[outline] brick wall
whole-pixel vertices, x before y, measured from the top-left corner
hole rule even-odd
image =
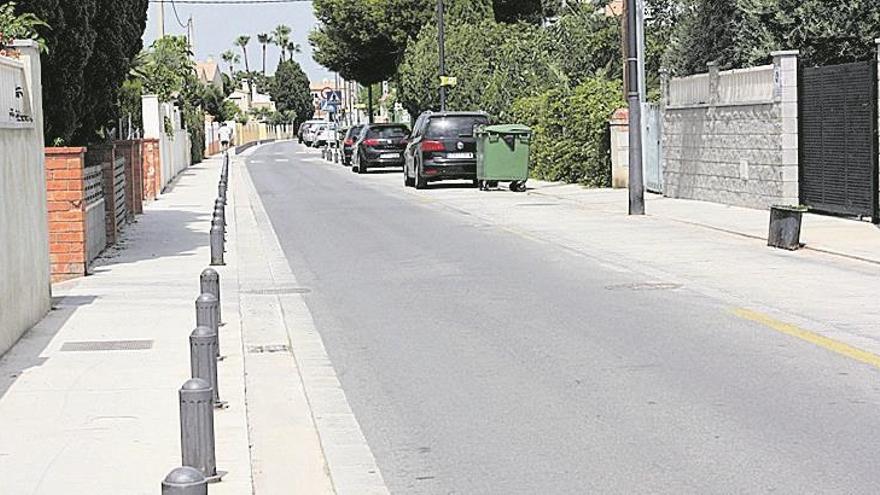
[[[121,156],[125,161],[125,168],[126,184],[125,188],[126,200],[129,221],[134,220],[134,215],[143,213],[143,178],[142,149],[141,142],[136,140],[124,140],[115,142],[117,156]]]
[[[88,263],[86,249],[86,221],[83,173],[86,148],[45,148],[45,157],[49,227],[50,257],[52,280],[57,281],[83,276],[87,273]]]
[[[160,148],[158,139],[144,139],[141,141],[142,151],[141,155],[142,159],[143,199],[145,201],[155,199],[161,190],[162,185],[161,180]]]

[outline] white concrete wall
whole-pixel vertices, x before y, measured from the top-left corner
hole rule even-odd
[[[188,132],[182,128],[181,112],[172,103],[160,102],[156,95],[143,95],[142,102],[144,133],[144,137],[159,139],[161,179],[163,188],[167,185],[182,171],[191,165],[191,142]],[[166,132],[166,118],[171,124],[171,133]]]
[[[670,84],[663,121],[664,194],[671,197],[693,199],[757,208],[766,208],[773,204],[798,204],[797,52],[776,52],[773,65],[742,70],[720,72],[711,64],[709,74],[673,79]]]
[[[2,61],[0,71],[8,74],[14,71],[23,72],[25,84],[23,97],[30,100],[26,103],[34,122],[15,124],[0,122],[0,355],[9,349],[25,331],[38,322],[49,311],[51,299],[47,204],[43,149],[44,140],[40,56],[34,45],[30,43],[17,44],[22,53],[20,62]],[[8,103],[11,96],[5,93],[0,96],[0,101]]]

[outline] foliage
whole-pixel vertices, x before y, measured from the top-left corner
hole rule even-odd
[[[191,55],[185,38],[180,36],[166,36],[155,41],[151,46],[149,50],[142,58],[139,71],[144,81],[144,90],[149,93],[158,95],[161,101],[170,101],[178,95],[186,85],[191,85],[196,78],[195,66],[190,59]]]
[[[191,158],[193,163],[198,163],[202,161],[204,157],[205,129],[205,112],[199,107],[191,105],[186,105],[183,110],[184,122],[191,140]]]
[[[46,41],[47,52],[41,57],[44,70],[42,76],[44,108],[44,129],[47,144],[87,144],[73,142],[74,134],[79,130],[82,116],[86,113],[84,71],[93,53],[96,35],[92,20],[95,16],[96,0],[63,1],[59,0],[27,0],[16,4],[16,13],[32,13],[47,23],[52,29],[37,29]]]
[[[118,98],[120,116],[126,120],[130,117],[133,127],[141,128],[143,120],[142,109],[143,81],[140,78],[131,77],[123,82],[120,88]]]
[[[579,182],[591,187],[608,187],[611,179],[608,128],[608,121],[615,109],[623,105],[620,83],[599,77],[586,79],[571,91],[564,88],[556,88],[539,95],[520,99],[513,105],[512,114],[513,120],[530,126],[534,132],[531,151],[531,173],[535,178],[557,181]]]
[[[24,40],[31,40],[36,41],[42,52],[46,50],[46,40],[38,34],[38,28],[49,28],[48,24],[32,13],[27,12],[18,14],[15,11],[16,2],[9,2],[4,4],[0,4],[0,49],[4,48],[5,42],[17,39]]]
[[[541,0],[493,0],[493,6],[495,18],[497,22],[513,23],[521,21],[536,24],[541,24],[544,19],[544,2]]]
[[[201,89],[200,102],[204,112],[213,117],[215,121],[221,122],[234,121],[240,112],[239,107],[231,101],[225,99],[226,97],[222,91],[212,85],[204,85]]]
[[[338,72],[346,79],[368,84],[380,82],[393,76],[402,58],[408,42],[432,16],[432,0],[397,0],[361,2],[352,2],[348,0],[315,0],[313,6],[320,27],[310,35],[310,41],[315,49],[314,59],[332,71]]]
[[[506,119],[513,100],[538,93],[561,81],[552,69],[552,61],[546,47],[549,43],[546,30],[525,24],[501,24],[488,19],[476,24],[454,23],[448,27],[446,40],[447,74],[458,78],[457,86],[448,89],[447,108],[451,110],[484,110],[497,119]],[[422,31],[416,41],[409,46],[399,72],[400,103],[413,115],[439,107],[437,62],[438,58],[437,29],[429,23]]]
[[[610,79],[621,79],[623,72],[623,63],[620,46],[621,32],[619,20],[606,14],[591,4],[572,6],[567,13],[559,18],[558,22],[550,29],[551,46],[552,56],[560,70],[571,86],[576,86],[586,79],[594,77],[604,77]]]
[[[292,112],[295,117],[295,122],[300,123],[313,117],[314,111],[308,78],[298,63],[292,60],[281,62],[276,71],[270,94],[279,112],[284,113]]]
[[[97,8],[93,20],[96,36],[93,52],[83,72],[83,78],[86,91],[83,99],[84,109],[79,128],[73,138],[75,142],[86,143],[108,138],[107,134],[101,129],[117,126],[120,115],[119,108],[119,89],[128,76],[132,61],[142,49],[141,35],[145,31],[148,0],[97,0]]]
[[[708,61],[718,61],[721,69],[750,66],[769,62],[771,51],[783,49],[798,49],[806,65],[828,65],[870,59],[874,48],[873,40],[880,31],[880,3],[872,0],[734,0],[719,3],[712,0],[688,0],[682,7],[684,13],[672,38],[666,60],[670,68],[677,74],[704,72]]]

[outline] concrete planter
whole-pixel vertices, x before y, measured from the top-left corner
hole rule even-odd
[[[803,213],[808,210],[804,207],[796,206],[774,205],[771,209],[768,239],[768,246],[778,248],[790,250],[798,250],[801,246],[800,239],[800,235]]]

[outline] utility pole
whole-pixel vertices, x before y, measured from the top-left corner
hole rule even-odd
[[[437,0],[438,31],[439,53],[439,74],[440,78],[446,77],[445,56],[445,36],[444,13],[444,7],[443,0]],[[445,83],[441,80],[440,89],[440,111],[446,111],[446,88]]]
[[[642,145],[642,105],[640,95],[640,89],[638,41],[640,28],[637,23],[641,17],[638,11],[638,0],[626,0],[626,29],[627,93],[629,113],[629,175],[628,179],[629,201],[629,215],[645,215]]]
[[[158,29],[158,35],[161,40],[165,35],[165,4],[164,0],[159,1]]]

